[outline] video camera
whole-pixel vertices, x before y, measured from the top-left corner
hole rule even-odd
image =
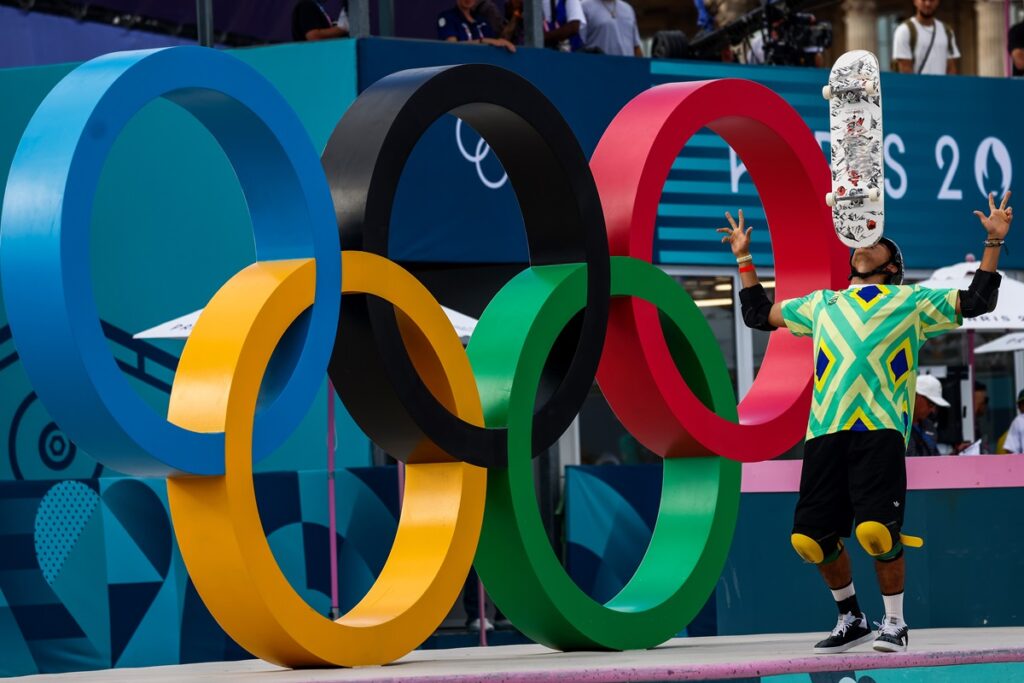
[[[692,59],[710,61],[722,61],[723,52],[735,45],[749,44],[753,36],[763,31],[763,62],[767,64],[813,66],[815,54],[830,46],[833,38],[831,22],[818,21],[812,13],[799,11],[804,0],[766,0],[760,7],[713,31],[701,31],[691,41],[683,31],[661,31],[655,34],[652,45],[652,57]]]

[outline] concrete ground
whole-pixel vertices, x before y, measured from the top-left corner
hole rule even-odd
[[[275,683],[373,681],[429,682],[472,681],[629,681],[701,680],[775,675],[802,672],[884,669],[982,663],[1024,662],[1024,628],[926,629],[911,632],[911,650],[903,654],[877,654],[867,644],[842,655],[814,656],[810,647],[822,634],[780,634],[676,639],[650,651],[559,653],[538,645],[517,645],[413,652],[395,663],[381,667],[322,670],[285,670],[258,660],[88,672],[24,677],[20,680],[59,683],[163,683],[173,681],[224,683]]]

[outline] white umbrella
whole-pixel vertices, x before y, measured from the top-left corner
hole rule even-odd
[[[455,310],[442,306],[443,311],[449,319],[463,343],[468,343],[477,325],[478,320]]]
[[[963,329],[970,330],[1024,329],[1024,283],[1004,276],[1000,286],[999,299],[996,309],[991,313],[971,318],[964,319]],[[978,261],[967,261],[936,270],[928,280],[917,283],[921,286],[934,289],[951,288],[966,290],[980,265]]]
[[[151,328],[133,335],[133,339],[187,339],[191,333],[193,326],[200,316],[202,309],[196,311],[160,324]]]
[[[1013,332],[1005,335],[978,347],[974,350],[976,354],[1024,351],[1024,332]]]
[[[160,324],[156,326],[138,333],[132,337],[136,339],[187,339],[191,333],[193,327],[202,312],[201,309]],[[449,308],[442,306],[443,310],[459,336],[463,343],[467,343],[474,331],[478,321],[474,318]]]

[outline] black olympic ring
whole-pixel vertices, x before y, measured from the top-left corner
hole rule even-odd
[[[531,83],[509,70],[487,65],[472,64],[409,70],[383,78],[361,94],[339,121],[321,158],[331,188],[343,250],[363,250],[387,257],[391,213],[398,184],[409,155],[431,124],[449,112],[472,126],[493,149],[508,175],[522,212],[532,265],[587,263],[587,303],[582,314],[563,333],[545,368],[537,403],[533,434],[534,456],[554,443],[572,423],[593,384],[603,348],[610,307],[610,257],[602,206],[589,164],[571,128],[551,102]],[[486,468],[506,465],[508,436],[504,428],[482,428],[456,417],[435,398],[417,372],[409,356],[392,306],[374,297],[346,296],[339,322],[339,332],[329,368],[330,377],[354,419],[369,437],[396,458],[406,462],[425,439],[459,460]]]

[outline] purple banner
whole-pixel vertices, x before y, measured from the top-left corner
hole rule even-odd
[[[0,68],[17,67],[83,61],[111,52],[191,44],[196,44],[193,40],[123,28],[37,12],[25,12],[16,8],[0,6]]]

